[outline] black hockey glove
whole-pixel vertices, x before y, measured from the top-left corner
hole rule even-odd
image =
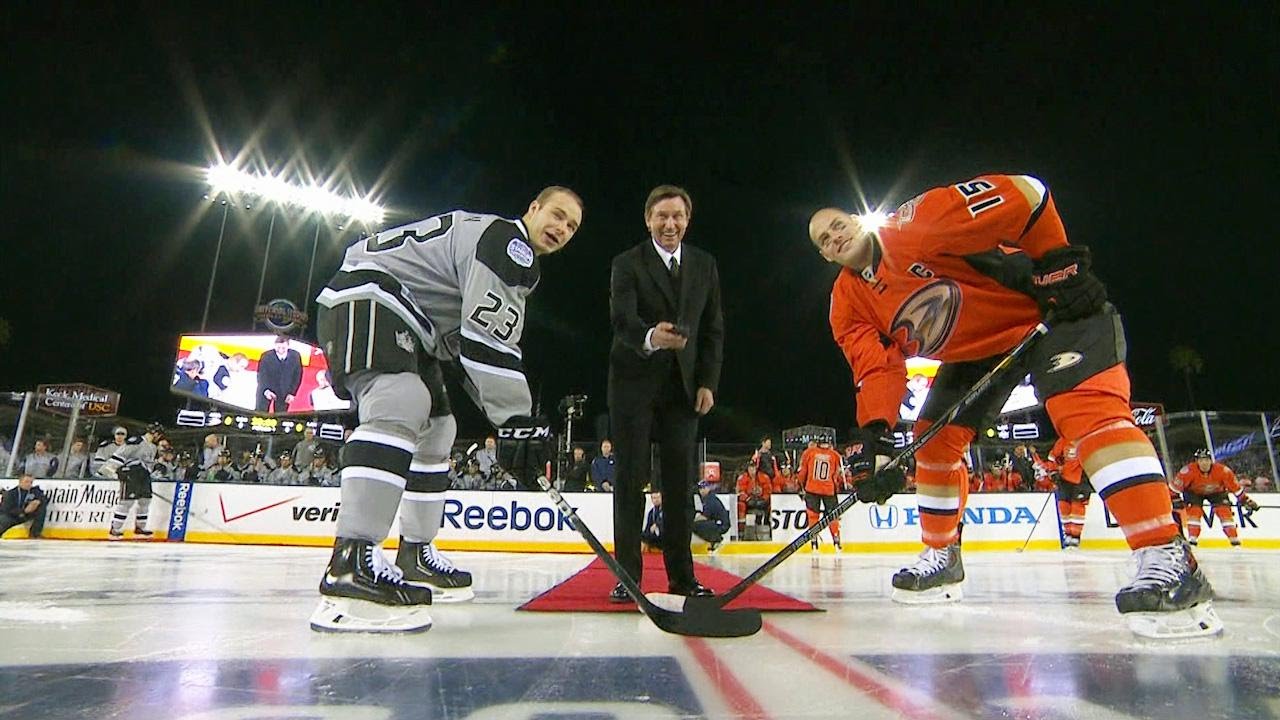
[[[550,440],[551,432],[550,424],[546,416],[535,416],[517,415],[510,418],[498,429],[497,434],[498,439],[511,440]]]
[[[1043,317],[1047,317],[1052,311],[1054,320],[1059,322],[1077,320],[1092,315],[1100,310],[1108,299],[1105,286],[1091,271],[1091,255],[1087,246],[1073,245],[1051,250],[1033,264],[1033,288],[1036,300]]]
[[[860,443],[851,457],[850,467],[856,496],[860,502],[881,504],[905,487],[905,472],[898,467],[880,471],[890,460],[894,452],[894,439],[887,422],[877,421],[860,430]]]

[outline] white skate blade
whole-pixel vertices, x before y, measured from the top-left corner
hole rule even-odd
[[[433,625],[426,605],[408,606],[391,606],[347,598],[322,596],[319,604],[309,620],[312,630],[324,632],[414,633],[428,630]]]
[[[1162,612],[1134,612],[1125,614],[1124,617],[1131,631],[1140,637],[1158,640],[1170,640],[1209,637],[1223,632],[1224,626],[1210,602],[1204,602],[1185,610]]]
[[[421,581],[404,580],[405,584],[430,590],[432,594],[432,604],[445,604],[466,602],[471,600],[476,596],[471,586],[459,588],[443,588]]]
[[[954,583],[920,591],[913,591],[894,588],[891,598],[894,602],[907,605],[924,605],[956,602],[962,599],[963,595],[960,583]]]

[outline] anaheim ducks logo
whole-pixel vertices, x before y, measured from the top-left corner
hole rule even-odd
[[[940,351],[949,339],[955,328],[961,303],[961,293],[958,285],[950,280],[943,279],[928,284],[916,291],[903,302],[892,321],[890,329],[892,337],[899,341],[908,355],[931,357]]]

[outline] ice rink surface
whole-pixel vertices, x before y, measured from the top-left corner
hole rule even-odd
[[[628,720],[632,718],[1232,718],[1280,718],[1280,551],[1201,550],[1199,557],[1217,592],[1216,606],[1228,630],[1219,638],[1178,643],[1142,641],[1129,634],[1113,607],[1113,593],[1129,575],[1128,553],[1089,552],[969,553],[962,604],[907,608],[889,601],[889,578],[911,555],[796,555],[765,580],[766,585],[821,606],[823,613],[766,614],[763,632],[740,640],[702,640],[663,634],[640,614],[517,613],[516,606],[586,566],[592,556],[450,553],[458,565],[475,572],[477,597],[473,603],[433,607],[434,628],[424,634],[400,636],[318,634],[307,627],[328,550],[306,548],[15,540],[0,542],[0,719],[99,718],[212,720],[449,718],[547,720]],[[724,555],[701,559],[743,576],[763,562],[764,556]]]

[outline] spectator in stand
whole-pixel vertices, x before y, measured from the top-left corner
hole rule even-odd
[[[574,447],[571,464],[562,488],[563,492],[585,492],[590,480],[590,472],[591,466],[585,458],[585,450],[581,447]]]
[[[340,478],[328,464],[328,453],[324,447],[317,447],[314,451],[310,465],[300,470],[302,484],[314,486],[329,487],[336,487],[340,485]]]
[[[790,464],[784,463],[780,467],[778,476],[774,478],[771,487],[773,493],[779,493],[796,494],[801,490],[797,476],[793,472]]]
[[[42,439],[37,439],[34,444],[33,452],[29,453],[23,460],[22,472],[29,474],[36,478],[51,478],[56,476],[58,468],[58,458],[48,451],[48,442]]]
[[[250,454],[247,462],[241,469],[241,481],[249,483],[261,483],[266,481],[272,470],[271,465],[266,461],[264,452],[260,450],[256,450]]]
[[[485,438],[483,447],[475,453],[475,458],[480,473],[483,477],[488,478],[493,475],[498,464],[497,455],[496,438],[491,435]]]
[[[663,515],[661,493],[656,491],[650,493],[650,499],[653,506],[647,514],[641,536],[642,552],[660,552],[662,548],[662,537]]]
[[[0,536],[16,525],[30,523],[29,537],[33,539],[41,537],[47,508],[47,500],[43,491],[34,484],[34,476],[29,473],[22,473],[17,486],[5,492],[0,500]]]
[[[85,439],[77,437],[73,441],[67,457],[66,464],[59,470],[58,477],[65,478],[79,478],[85,475],[88,463],[88,455],[86,451]]]
[[[231,452],[224,448],[218,454],[216,463],[207,470],[204,478],[206,482],[216,482],[221,483],[234,482],[238,482],[240,478],[239,473],[233,465],[232,460]]]
[[[267,475],[267,483],[275,485],[285,485],[289,486],[302,484],[299,474],[294,466],[292,454],[286,450],[279,455],[277,467]]]
[[[1033,448],[1021,444],[1014,447],[1013,454],[1011,459],[1012,469],[1018,476],[1019,482],[1017,486],[1010,488],[1010,491],[1019,491],[1030,490],[1035,477],[1035,463],[1036,459]]]
[[[768,435],[761,439],[759,448],[754,453],[752,457],[752,463],[755,467],[758,474],[763,475],[766,482],[772,484],[774,480],[779,474],[779,465],[772,451],[772,440]]]
[[[0,435],[0,473],[7,473],[8,464],[12,456],[9,447],[10,440],[7,436]]]
[[[592,461],[590,471],[590,478],[596,489],[603,492],[613,492],[616,468],[612,442],[608,439],[603,439],[600,445],[600,454]]]
[[[1254,492],[1274,492],[1274,484],[1269,476],[1260,473],[1255,479],[1254,486]]]
[[[757,471],[756,465],[753,461],[747,465],[739,476],[737,483],[738,501],[738,517],[741,523],[749,511],[769,517],[770,507],[771,485],[766,477]]]
[[[701,507],[695,512],[692,528],[693,534],[701,538],[708,543],[710,551],[716,551],[730,527],[730,519],[728,511],[715,493],[715,482],[707,480],[699,482],[698,491],[701,501]]]
[[[177,466],[175,472],[175,480],[187,482],[194,482],[199,481],[201,474],[200,469],[196,466],[193,455],[189,452],[183,451],[176,456]]]
[[[452,487],[458,490],[486,490],[487,479],[480,469],[478,458],[466,458],[462,471],[458,476]]]
[[[292,454],[294,461],[296,467],[304,471],[311,466],[313,458],[318,450],[322,449],[322,443],[316,437],[316,430],[307,426],[304,430],[304,438],[296,444],[293,450]]]
[[[204,442],[200,468],[203,471],[207,471],[219,464],[219,458],[224,449],[222,444],[218,435],[210,433],[204,438]],[[117,428],[118,431],[124,428]]]
[[[176,454],[172,447],[161,450],[152,468],[151,474],[152,480],[174,480],[177,467]]]

